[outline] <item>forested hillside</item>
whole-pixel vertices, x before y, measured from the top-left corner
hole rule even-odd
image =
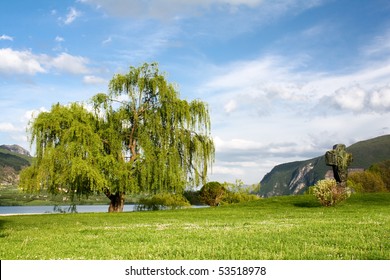
[[[19,173],[21,169],[25,167],[30,165],[32,158],[26,150],[19,146],[15,145],[0,145],[0,184],[15,184],[19,177]]]
[[[317,180],[324,179],[327,171],[332,169],[328,166],[325,163],[324,155],[319,156],[308,160],[286,163],[275,166],[261,181],[260,195],[266,197],[281,195],[300,194],[306,191],[308,187],[314,185]],[[353,161],[350,168],[361,168],[365,169],[376,163],[390,159],[390,134],[367,140],[358,142],[346,148],[353,156]]]

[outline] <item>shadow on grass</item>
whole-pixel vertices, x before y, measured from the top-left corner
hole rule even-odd
[[[5,238],[7,236],[4,232],[4,226],[6,222],[6,221],[0,219],[0,238]]]
[[[303,202],[299,202],[292,204],[296,207],[305,208],[316,208],[323,207],[317,202],[308,201],[304,201]]]

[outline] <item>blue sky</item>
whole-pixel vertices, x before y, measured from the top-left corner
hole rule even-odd
[[[322,155],[336,143],[352,144],[357,141],[390,133],[390,2],[386,0],[143,0],[69,0],[59,1],[37,0],[33,1],[1,1],[0,14],[0,144],[18,144],[29,149],[26,127],[33,114],[50,109],[52,104],[86,100],[100,92],[106,92],[108,82],[114,74],[127,72],[129,66],[138,66],[145,62],[158,62],[161,70],[167,73],[168,80],[178,85],[182,99],[201,99],[209,104],[212,124],[212,133],[216,146],[216,160],[209,178],[213,180],[234,182],[238,178],[249,184],[256,183],[277,164]]]

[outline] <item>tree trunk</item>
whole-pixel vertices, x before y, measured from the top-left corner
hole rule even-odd
[[[104,191],[105,195],[110,199],[110,204],[108,210],[108,212],[123,212],[124,204],[124,194],[120,192],[116,192],[115,194],[111,194],[109,190],[106,188]]]

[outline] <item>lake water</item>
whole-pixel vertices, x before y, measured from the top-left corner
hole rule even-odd
[[[0,206],[0,216],[3,215],[39,214],[61,213],[61,211],[68,212],[69,206],[27,206]],[[108,212],[109,205],[77,205],[76,208],[77,213],[85,213]],[[125,204],[123,212],[129,212],[134,211],[136,205],[130,204]],[[193,205],[192,208],[203,208],[209,206],[199,205]]]
[[[69,206],[61,206],[57,207],[53,206],[0,206],[0,215],[5,215],[28,214],[37,214],[54,213],[58,213],[62,211],[68,212]],[[75,210],[79,213],[83,213],[104,212],[108,212],[108,205],[77,205]],[[125,212],[133,211],[135,206],[136,205],[127,205],[127,203],[124,207]]]

